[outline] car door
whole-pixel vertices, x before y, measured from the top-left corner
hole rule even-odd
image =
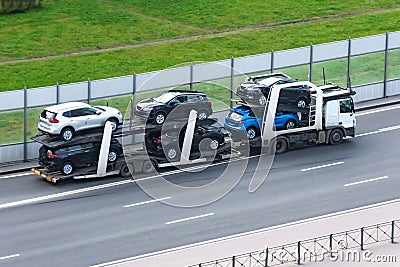
[[[71,125],[74,127],[75,131],[79,131],[80,130],[85,129],[86,123],[86,118],[84,115],[83,109],[81,108],[79,109],[75,109],[70,111],[71,120],[70,121]]]
[[[173,114],[174,118],[177,117],[185,117],[187,113],[187,108],[185,107],[186,97],[187,96],[182,95],[178,95],[169,101],[168,105],[170,109],[170,110],[168,113],[174,110]],[[173,119],[172,117],[171,119]]]
[[[85,128],[92,128],[99,127],[103,126],[105,122],[103,118],[97,111],[97,110],[91,107],[84,107],[86,108],[82,108],[83,116],[84,116],[86,121],[85,124]]]
[[[354,127],[354,107],[352,99],[343,99],[345,100],[341,100],[339,104],[339,125],[341,125],[345,128],[349,128]]]

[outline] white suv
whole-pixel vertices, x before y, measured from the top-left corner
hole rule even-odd
[[[40,120],[38,124],[38,129],[43,132],[53,135],[61,135],[62,139],[66,141],[71,140],[75,133],[75,132],[98,127],[104,127],[106,121],[111,121],[113,131],[117,129],[118,125],[122,123],[122,115],[120,111],[114,108],[105,106],[97,106],[93,107],[89,104],[78,102],[70,102],[67,103],[51,106],[45,109],[40,115]]]

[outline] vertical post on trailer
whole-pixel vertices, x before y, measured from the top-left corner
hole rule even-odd
[[[188,122],[185,134],[184,139],[180,161],[180,164],[185,164],[189,163],[191,148],[193,137],[195,126],[197,115],[197,111],[193,110],[192,109],[189,115]]]
[[[108,157],[110,145],[112,133],[112,123],[108,121],[107,121],[104,128],[103,136],[100,150],[98,163],[97,172],[97,177],[104,177],[106,174],[106,172]]]

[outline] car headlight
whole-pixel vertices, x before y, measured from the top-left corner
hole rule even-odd
[[[151,111],[152,108],[150,107],[144,107],[142,110],[146,112]]]

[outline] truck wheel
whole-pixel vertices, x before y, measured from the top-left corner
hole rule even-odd
[[[277,138],[273,144],[274,144],[274,146],[273,148],[275,152],[275,154],[282,154],[286,152],[287,150],[288,145],[285,139],[283,138]]]
[[[156,166],[154,161],[152,160],[146,160],[143,164],[143,170],[142,168],[143,173],[147,174],[155,172],[155,166]]]
[[[128,163],[123,163],[120,168],[120,172],[121,176],[125,178],[127,177],[131,177],[130,169],[130,165],[126,164]]]
[[[329,139],[329,143],[332,145],[337,145],[342,143],[344,135],[343,136],[343,131],[339,129],[335,129],[331,131]]]

